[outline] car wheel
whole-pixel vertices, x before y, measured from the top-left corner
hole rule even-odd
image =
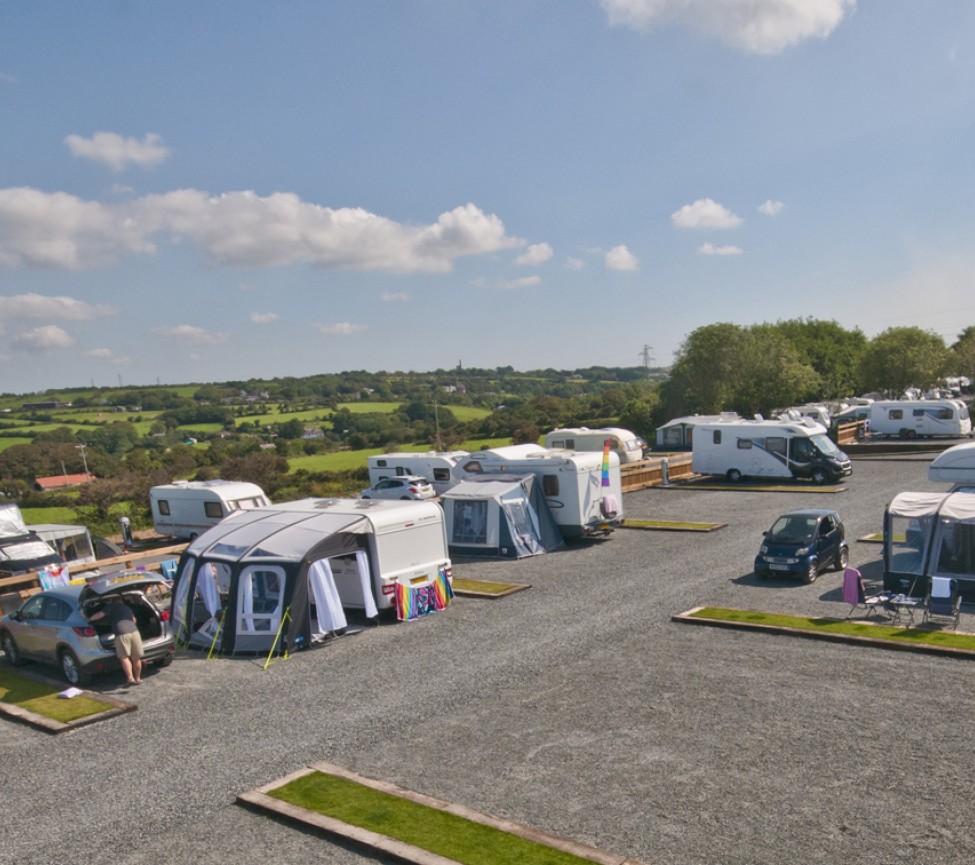
[[[738,483],[742,479],[742,475],[740,471],[736,469],[729,469],[726,475],[727,480],[732,483]]]
[[[0,640],[8,663],[12,666],[23,666],[24,660],[18,647],[12,636],[8,633],[4,632]]]
[[[411,499],[410,498],[409,496],[401,496],[400,499],[401,500],[407,501]]]
[[[845,547],[841,547],[836,563],[836,570],[844,570],[847,568],[849,561],[849,550]]]
[[[814,583],[818,576],[818,566],[816,560],[811,560],[806,571],[803,576],[803,583],[809,584]]]
[[[909,439],[913,439],[917,437],[917,433],[916,430],[910,429],[906,431],[906,437]]]
[[[91,677],[88,673],[83,670],[75,654],[70,649],[66,649],[61,652],[59,661],[62,673],[67,681],[74,686],[84,686],[90,683]]]
[[[813,469],[811,476],[813,483],[820,485],[826,484],[829,479],[828,473],[822,468]]]

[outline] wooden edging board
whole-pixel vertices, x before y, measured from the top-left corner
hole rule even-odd
[[[0,701],[0,714],[52,734],[62,733],[122,714],[134,711],[138,708],[136,704],[128,703],[111,696],[83,690],[81,695],[108,704],[109,709],[68,722],[61,722],[41,714],[29,711],[17,705]],[[56,681],[40,676],[18,670],[15,675],[52,686],[60,691],[68,687],[65,683]]]
[[[710,532],[727,527],[727,524],[719,523],[686,522],[672,521],[634,520],[626,519],[619,528],[627,528],[658,531]]]
[[[735,621],[724,619],[696,617],[695,613],[706,607],[698,606],[671,616],[672,621],[690,624],[720,627],[743,630],[751,630],[858,645],[873,645],[879,648],[946,655],[954,657],[975,659],[975,651],[964,649],[920,643],[906,642],[876,637],[848,634],[841,634],[753,622]],[[862,624],[874,624],[859,620]]]
[[[456,861],[400,841],[279,800],[266,794],[305,775],[317,772],[334,776],[435,809],[565,852],[601,865],[644,865],[637,860],[590,847],[507,820],[478,812],[461,805],[444,801],[382,781],[366,777],[327,762],[321,762],[297,771],[261,787],[238,795],[236,802],[259,810],[268,811],[292,821],[344,838],[356,844],[379,851],[418,865],[456,865]]]

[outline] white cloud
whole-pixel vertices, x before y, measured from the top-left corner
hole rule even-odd
[[[279,320],[279,315],[271,312],[263,313],[253,312],[250,316],[251,321],[256,324],[269,324]]]
[[[743,250],[740,247],[732,245],[716,246],[706,242],[699,247],[697,253],[703,255],[716,255],[720,256],[741,255]]]
[[[83,357],[108,360],[113,365],[127,365],[131,363],[131,359],[127,356],[115,356],[112,349],[103,347],[88,350],[83,353]]]
[[[672,222],[677,228],[686,229],[727,229],[739,226],[743,220],[725,207],[709,198],[696,200],[693,204],[685,205],[671,215]]]
[[[227,334],[216,331],[209,331],[193,325],[184,324],[169,328],[162,327],[153,329],[153,333],[191,345],[218,345],[228,342]]]
[[[749,53],[772,54],[810,38],[827,38],[847,15],[856,9],[856,0],[600,0],[611,24],[629,27],[635,30],[648,31],[658,26],[677,24],[718,40]]]
[[[381,296],[381,299],[385,302],[408,302],[412,299],[409,294],[405,292],[396,292],[384,291]]]
[[[21,333],[11,341],[18,347],[29,351],[43,351],[49,349],[67,348],[75,344],[73,338],[61,328],[55,325],[46,325]]]
[[[156,252],[152,237],[162,232],[175,244],[187,239],[196,245],[213,265],[265,267],[305,264],[317,267],[400,272],[451,272],[455,258],[517,247],[523,241],[506,235],[502,221],[470,203],[440,215],[434,224],[423,226],[401,224],[359,208],[334,209],[304,202],[291,193],[277,193],[263,198],[247,190],[213,197],[191,188],[112,204],[85,201],[64,193],[47,193],[28,188],[0,189],[0,266],[73,269],[107,266],[127,254]]]
[[[110,348],[94,348],[83,353],[83,357],[96,358],[110,358],[114,355]]]
[[[606,255],[604,261],[606,269],[622,271],[636,271],[639,267],[638,259],[631,253],[625,245],[618,245],[610,250]]]
[[[530,276],[507,281],[502,284],[502,288],[509,290],[536,286],[541,283],[541,278],[538,276]]]
[[[39,318],[80,321],[89,320],[114,314],[115,310],[106,306],[93,306],[85,302],[66,296],[45,296],[33,293],[18,295],[0,295],[0,321],[18,318]]]
[[[581,259],[573,257],[568,257],[565,263],[566,269],[573,271],[581,271],[585,266],[585,262]]]
[[[784,205],[781,201],[767,200],[758,207],[759,212],[769,216],[775,216],[783,209]]]
[[[101,163],[117,173],[132,165],[144,168],[151,168],[165,161],[170,154],[169,148],[164,145],[160,136],[154,133],[147,133],[141,140],[130,137],[126,138],[116,133],[108,132],[96,132],[90,139],[74,134],[68,135],[64,140],[73,156]]]
[[[551,259],[554,253],[552,247],[547,243],[531,244],[524,253],[516,258],[514,264],[524,266],[537,266]]]
[[[354,324],[343,322],[342,323],[330,324],[327,325],[323,324],[314,326],[321,333],[327,335],[341,335],[345,336],[364,331],[368,328],[364,325]]]

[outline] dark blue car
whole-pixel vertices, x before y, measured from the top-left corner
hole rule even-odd
[[[815,581],[820,572],[830,567],[838,571],[846,568],[849,558],[849,549],[845,537],[845,530],[838,513],[834,510],[809,508],[790,511],[780,516],[769,531],[765,532],[763,542],[754,564],[754,570],[757,576],[762,578],[777,574],[795,576],[808,583]]]

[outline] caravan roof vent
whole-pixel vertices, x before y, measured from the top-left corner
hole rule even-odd
[[[319,499],[314,502],[314,507],[317,509],[326,509],[334,506],[341,500],[333,498],[329,498],[327,499]]]
[[[366,499],[360,499],[356,501],[355,506],[358,509],[368,509],[378,507],[382,504],[378,500]]]

